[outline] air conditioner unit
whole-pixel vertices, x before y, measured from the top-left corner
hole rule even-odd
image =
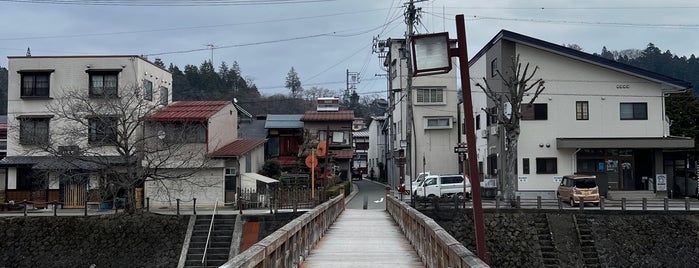
[[[483,138],[487,138],[489,134],[489,133],[488,129],[482,129],[480,132],[481,135],[479,135]]]

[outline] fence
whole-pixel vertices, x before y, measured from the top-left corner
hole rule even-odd
[[[486,263],[482,262],[479,258],[460,243],[433,220],[403,202],[399,201],[394,197],[387,197],[387,209],[389,213],[400,227],[419,255],[426,267],[452,267],[456,268],[477,267],[489,267]]]
[[[263,239],[221,266],[226,268],[239,267],[258,267],[262,268],[275,267],[298,267],[303,258],[307,256],[311,250],[324,234],[329,227],[344,210],[344,195],[340,195],[322,204],[293,220],[275,232]]]
[[[314,208],[320,198],[311,196],[311,190],[306,188],[285,188],[267,189],[268,188],[249,189],[241,189],[241,193],[237,199],[243,209],[258,208],[269,208],[271,207],[279,209]],[[239,203],[232,203],[233,207],[238,207]]]
[[[624,198],[612,200],[600,197],[600,203],[586,203],[582,205],[571,206],[556,199],[545,199],[538,197],[535,199],[517,197],[512,203],[504,201],[500,198],[489,200],[483,200],[483,208],[508,209],[543,209],[574,210],[618,210],[625,211],[629,210],[652,211],[684,211],[699,210],[699,200],[694,200],[689,198],[679,199],[671,199],[667,198],[659,199],[628,199]],[[468,205],[465,200],[458,198],[450,198],[424,198],[416,199],[415,208],[461,208]]]

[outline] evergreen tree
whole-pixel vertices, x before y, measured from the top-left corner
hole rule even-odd
[[[295,67],[291,67],[291,68],[287,75],[286,80],[285,87],[290,90],[290,91],[292,98],[296,98],[302,89],[300,78],[294,68]]]

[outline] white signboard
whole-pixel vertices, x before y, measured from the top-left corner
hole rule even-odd
[[[667,191],[667,175],[665,174],[656,174],[656,187],[657,191]]]
[[[522,183],[526,183],[527,181],[527,176],[519,176],[518,179],[519,182]]]

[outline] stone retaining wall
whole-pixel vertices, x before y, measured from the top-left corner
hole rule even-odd
[[[591,226],[600,262],[605,267],[699,267],[699,214],[682,212],[673,213],[659,212],[646,212],[640,213],[607,211],[603,213],[584,213]],[[577,212],[546,212],[530,210],[506,211],[495,212],[486,210],[484,216],[489,263],[493,267],[542,267],[540,248],[536,236],[534,222],[537,217],[547,217],[557,248],[562,267],[581,267],[580,248],[572,217]],[[472,252],[476,253],[475,237],[471,210],[422,210],[421,212],[432,218]]]
[[[190,216],[168,216],[149,214],[118,214],[114,215],[78,217],[0,217],[0,267],[90,267],[94,264],[96,268],[106,267],[176,267]]]

